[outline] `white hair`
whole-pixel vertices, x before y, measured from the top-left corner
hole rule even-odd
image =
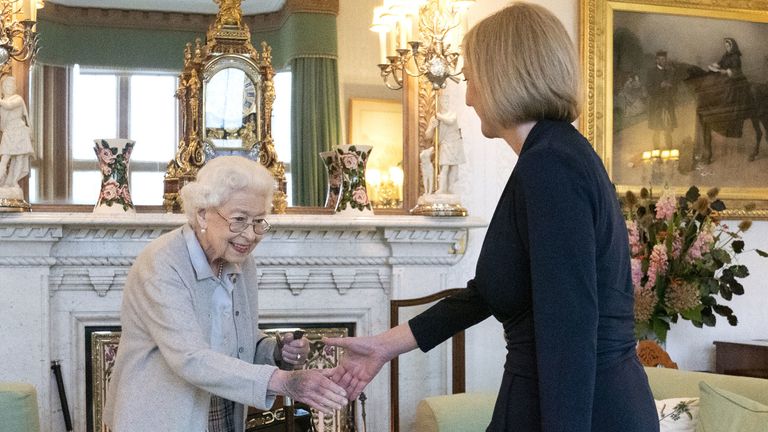
[[[254,191],[258,195],[263,196],[266,203],[266,208],[271,208],[272,197],[275,189],[275,180],[270,171],[257,162],[240,156],[221,156],[208,161],[199,171],[195,181],[187,184],[181,189],[180,194],[183,209],[189,222],[194,227],[198,226],[196,215],[198,210],[218,207],[226,203],[233,192],[244,190]]]

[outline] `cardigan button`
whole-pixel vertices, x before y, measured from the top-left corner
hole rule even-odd
[[[239,353],[243,353],[244,352],[244,348],[242,347],[240,347],[238,351]]]

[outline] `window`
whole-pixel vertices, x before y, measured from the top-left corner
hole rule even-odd
[[[70,204],[93,205],[97,199],[101,182],[98,164],[94,149],[94,139],[123,137],[136,141],[130,164],[130,188],[135,205],[163,205],[163,181],[168,162],[173,159],[180,138],[178,102],[174,95],[178,86],[178,73],[157,73],[142,71],[115,71],[75,67],[60,68],[46,66],[36,72],[39,85],[46,90],[33,95],[33,104],[45,107],[69,106],[70,110],[53,109],[49,115],[40,115],[40,119],[47,119],[36,139],[41,144],[40,157],[32,162],[29,184],[29,201],[38,204]],[[273,78],[277,97],[273,109],[272,131],[278,157],[286,166],[286,177],[290,185],[291,129],[291,72],[280,72]],[[49,77],[55,73],[55,80]]]
[[[76,204],[90,204],[95,202],[100,186],[100,175],[93,149],[96,138],[128,137],[136,142],[130,165],[131,175],[130,182],[134,205],[162,205],[163,179],[168,161],[172,160],[179,137],[177,114],[177,102],[174,96],[177,85],[177,75],[136,72],[107,73],[80,69],[77,65],[73,73],[72,97],[71,157],[73,166],[72,181],[72,202]]]

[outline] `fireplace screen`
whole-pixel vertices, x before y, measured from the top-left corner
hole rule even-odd
[[[108,326],[106,327],[86,327],[85,333],[86,361],[86,408],[87,432],[109,432],[101,422],[106,389],[110,379],[120,337],[120,326]],[[291,323],[289,324],[269,324],[260,326],[268,333],[281,332],[288,328],[302,328],[310,342],[310,353],[305,368],[331,368],[337,365],[341,352],[334,347],[325,347],[321,341],[323,337],[346,337],[354,334],[354,324],[317,324]],[[352,432],[356,430],[354,423],[354,409],[351,405],[329,417],[314,410],[306,410],[304,405],[297,403],[295,407],[300,417],[305,416],[304,422],[309,424],[309,430],[329,432]],[[280,397],[273,408],[267,412],[250,408],[248,414],[247,431],[282,430],[269,428],[268,426],[278,427],[285,419],[285,412],[282,399]]]

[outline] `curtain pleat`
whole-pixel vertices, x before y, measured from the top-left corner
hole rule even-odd
[[[329,150],[340,143],[340,122],[338,73],[336,59],[312,57],[308,58],[296,58],[291,61],[292,81],[292,96],[291,111],[293,122],[291,152],[291,161],[293,204],[299,206],[320,206],[324,204],[327,185],[327,174],[322,161],[317,153]]]

